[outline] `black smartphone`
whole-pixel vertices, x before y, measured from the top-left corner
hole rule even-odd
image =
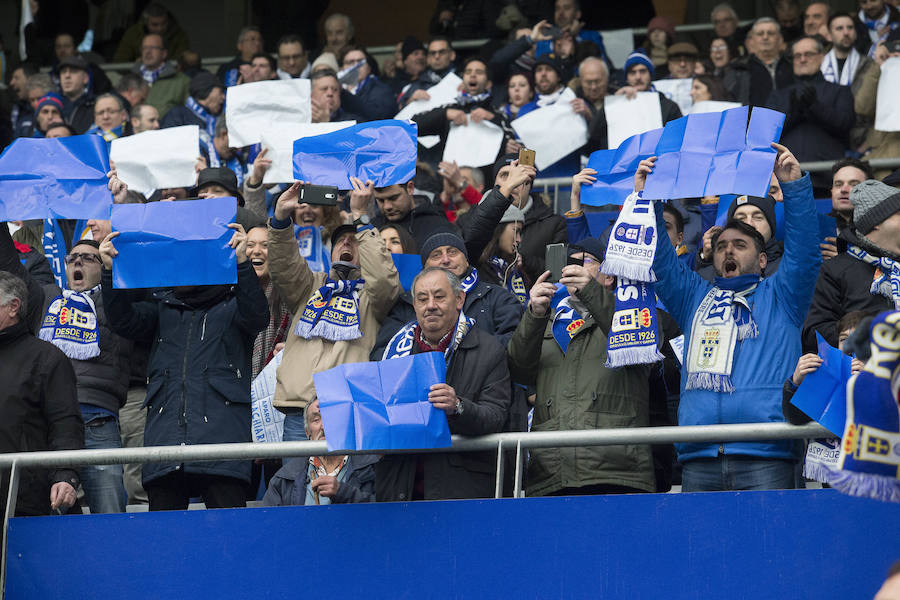
[[[300,193],[299,203],[303,203],[317,205],[336,205],[338,198],[338,188],[333,186],[322,186],[307,184],[301,188]]]
[[[558,282],[562,275],[562,269],[567,263],[567,245],[562,243],[550,244],[546,246],[545,257],[546,270],[550,271],[549,281],[554,283]]]
[[[561,38],[563,34],[562,30],[556,26],[550,25],[543,28],[542,27],[542,31],[545,35],[549,35],[552,39],[556,40]]]

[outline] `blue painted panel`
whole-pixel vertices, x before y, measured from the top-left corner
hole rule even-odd
[[[891,562],[900,556],[900,506],[844,496],[832,490],[806,491],[788,491],[460,501],[58,517],[18,518],[10,522],[8,598],[12,600],[44,598],[210,598],[282,598],[315,595],[325,598],[603,598],[651,599],[873,598]]]

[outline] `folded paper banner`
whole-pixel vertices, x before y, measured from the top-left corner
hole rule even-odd
[[[581,186],[581,203],[590,206],[621,205],[634,188],[634,176],[640,161],[656,154],[656,146],[664,130],[660,128],[629,137],[614,150],[602,150],[593,152],[590,156],[587,167],[597,170],[597,181],[589,186]]]
[[[228,245],[234,233],[227,225],[235,221],[237,200],[231,197],[183,201],[117,205],[112,210],[112,230],[121,232],[113,242],[118,252],[113,264],[113,288],[144,288],[198,285],[236,284],[236,252]]]
[[[17,138],[0,156],[0,221],[54,218],[77,219],[108,219],[113,200],[106,175],[110,168],[109,164],[108,145],[100,135],[83,135],[60,138]]]
[[[149,197],[156,189],[184,187],[193,187],[197,179],[196,165],[198,156],[199,140],[199,128],[196,124],[143,132],[130,136],[118,138],[112,141],[110,149],[110,159],[116,164],[117,176],[133,190],[138,191]]]
[[[352,175],[363,181],[372,180],[376,188],[411,181],[415,176],[417,152],[417,125],[411,122],[394,120],[379,120],[365,123],[330,133],[301,139],[294,142],[293,150],[294,178],[318,185],[331,185],[343,190],[353,189],[349,179]]]
[[[446,366],[442,352],[430,352],[376,362],[345,364],[314,375],[315,390],[318,397],[327,444],[329,451],[346,450],[387,450],[441,448],[451,446],[450,432],[445,413],[433,407],[427,400],[431,385],[445,382]]]
[[[886,60],[882,65],[877,89],[875,121],[874,128],[879,131],[891,132],[900,130],[900,102],[896,102],[900,94],[900,57],[894,57]]]
[[[391,256],[399,274],[401,285],[404,291],[411,291],[413,279],[423,270],[420,256],[417,254],[396,254],[392,253]]]
[[[250,83],[229,87],[227,91],[225,113],[228,126],[229,145],[236,148],[247,146],[261,142],[261,132],[275,129],[281,126],[311,122],[311,97],[310,79],[297,79],[266,81]]]
[[[587,123],[583,117],[574,112],[570,102],[575,98],[574,92],[566,88],[555,103],[532,111],[523,116],[512,121],[511,125],[525,146],[535,151],[535,166],[540,170],[548,167],[580,148],[587,142],[588,136]]]
[[[419,100],[413,101],[406,105],[394,118],[398,120],[407,120],[417,115],[454,102],[459,94],[459,87],[463,83],[461,78],[451,71],[438,83],[426,90],[429,96],[429,100]]]
[[[495,164],[504,136],[503,130],[492,122],[486,121],[474,122],[469,120],[466,125],[459,125],[451,124],[449,133],[444,147],[443,160],[449,162],[457,162],[460,166],[479,167]]]
[[[839,438],[843,435],[846,418],[846,388],[851,375],[851,357],[832,347],[817,332],[818,354],[824,361],[816,371],[807,374],[790,402]]]
[[[696,114],[716,112],[720,112],[734,108],[738,108],[742,106],[739,102],[716,101],[702,101],[692,105],[691,107],[690,114]]]
[[[293,145],[296,140],[328,133],[356,125],[356,121],[343,121],[339,122],[291,124],[285,124],[273,129],[261,132],[262,147],[267,150],[266,158],[272,159],[272,163],[264,176],[263,183],[267,184],[288,183],[294,183],[293,168]]]
[[[607,132],[608,148],[617,148],[626,140],[632,136],[656,129],[660,129],[663,125],[660,102],[660,95],[655,92],[638,92],[634,98],[629,98],[624,95],[607,95],[604,99],[604,108],[607,124]]]

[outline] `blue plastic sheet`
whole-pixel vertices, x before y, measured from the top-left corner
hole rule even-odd
[[[392,254],[391,255],[399,275],[401,285],[404,291],[411,291],[413,280],[422,270],[422,265],[420,255],[404,254]]]
[[[113,288],[144,288],[198,285],[233,284],[237,282],[235,250],[228,245],[235,232],[226,225],[235,222],[237,199],[230,197],[183,201],[117,205],[112,210],[112,230],[121,232],[113,242],[119,253],[113,263]]]
[[[851,358],[828,344],[817,332],[818,354],[823,360],[822,365],[815,371],[806,375],[790,402],[839,438],[843,435],[846,419],[846,385],[851,375]]]
[[[329,451],[382,449],[388,450],[450,447],[452,442],[445,413],[433,407],[427,399],[431,385],[446,382],[446,364],[442,353],[430,352],[376,362],[345,364],[314,375],[314,382]]]
[[[587,164],[598,171],[596,184],[583,187],[581,201],[586,205],[621,204],[633,188],[633,178],[640,161],[654,155],[659,157],[653,172],[647,179],[643,197],[651,199],[668,199],[698,197],[733,193],[766,196],[776,153],[768,144],[779,139],[784,121],[782,113],[759,107],[754,108],[748,123],[748,106],[720,112],[690,115],[669,122],[662,128],[631,137],[614,150],[603,150],[592,153]]]
[[[0,156],[0,221],[54,218],[79,219],[108,219],[113,198],[107,187],[108,181],[106,174],[109,170],[108,146],[99,135],[83,135],[60,138],[17,138]]]
[[[375,187],[383,187],[406,182],[414,179],[417,154],[417,125],[412,122],[396,120],[380,120],[361,124],[330,133],[295,140],[293,148],[293,169],[295,178],[315,184],[335,186],[343,190],[353,189],[349,179],[352,175],[363,181],[372,180]]]

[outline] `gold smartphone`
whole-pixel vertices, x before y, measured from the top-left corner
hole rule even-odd
[[[535,166],[535,151],[530,149],[522,148],[519,153],[519,157],[518,160],[520,165]]]

